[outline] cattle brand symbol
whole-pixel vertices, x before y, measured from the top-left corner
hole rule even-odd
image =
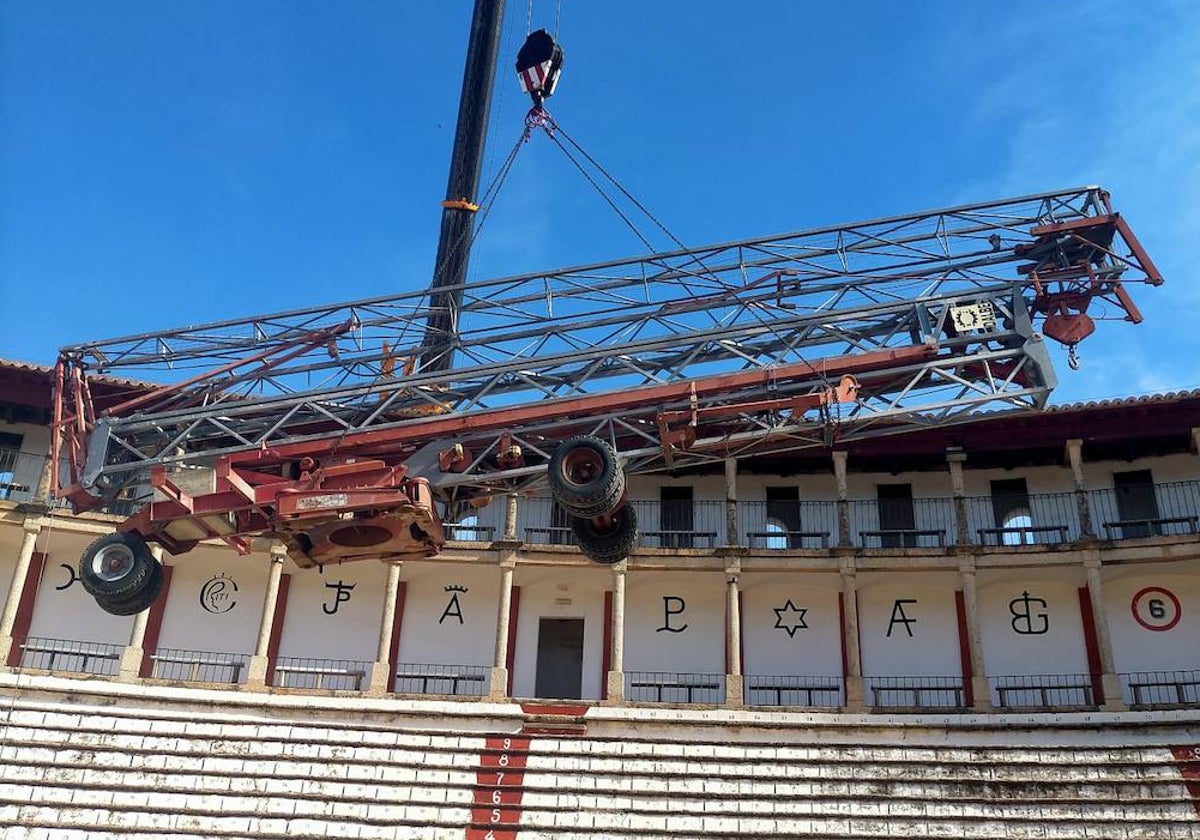
[[[676,596],[663,596],[664,619],[664,623],[662,627],[656,629],[656,632],[682,633],[690,626],[685,622],[682,626],[678,627],[673,626],[671,621],[672,617],[683,613],[686,608],[686,604],[683,598]]]
[[[240,589],[234,580],[220,573],[207,581],[200,589],[199,599],[201,607],[208,612],[215,614],[222,614],[230,611],[238,604],[235,595]]]
[[[71,587],[79,578],[73,566],[63,563],[59,566],[66,571],[67,575],[66,582],[60,585],[56,585],[55,589],[59,591],[65,590]]]
[[[1043,599],[1030,596],[1028,592],[1024,591],[1021,597],[1012,599],[1009,605],[1010,612],[1012,616],[1011,625],[1014,632],[1021,635],[1040,635],[1048,632],[1048,615],[1044,612],[1033,613],[1031,605],[1038,604],[1043,611],[1047,608],[1047,602]]]
[[[773,629],[781,629],[786,630],[790,638],[794,637],[797,629],[808,629],[805,619],[807,608],[799,608],[795,606],[792,600],[788,599],[783,607],[772,609],[776,615],[776,621]]]
[[[1174,593],[1162,587],[1152,586],[1141,589],[1131,599],[1131,612],[1138,624],[1149,631],[1164,632],[1173,629],[1180,621],[1182,614],[1181,603]]]
[[[461,593],[465,594],[468,590],[466,587],[460,585],[452,584],[444,587],[444,591],[452,593],[450,600],[447,604],[438,622],[440,626],[448,617],[457,619],[460,625],[465,624],[458,595]]]
[[[908,616],[905,611],[904,605],[909,604],[917,604],[917,599],[895,599],[886,635],[887,638],[891,638],[895,624],[901,624],[911,639],[914,635],[910,625],[916,623],[916,619]]]
[[[337,613],[340,605],[345,602],[349,601],[352,592],[355,588],[357,584],[346,584],[343,580],[339,580],[337,583],[325,583],[326,588],[335,590],[334,601],[332,605],[322,604],[322,610],[327,615],[333,615]]]

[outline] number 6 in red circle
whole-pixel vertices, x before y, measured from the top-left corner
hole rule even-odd
[[[1134,618],[1143,628],[1156,632],[1165,632],[1175,627],[1181,619],[1182,611],[1180,602],[1174,593],[1162,587],[1153,586],[1143,588],[1134,595],[1131,601],[1131,611]]]

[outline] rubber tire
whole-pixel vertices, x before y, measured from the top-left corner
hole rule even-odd
[[[572,530],[582,552],[592,561],[600,564],[609,565],[617,563],[627,558],[637,545],[639,537],[636,510],[630,505],[625,505],[613,513],[614,527],[606,532],[598,531],[591,518],[575,518],[572,523]]]
[[[113,602],[129,600],[137,596],[151,585],[154,570],[158,565],[145,542],[139,535],[130,533],[113,533],[101,537],[88,546],[81,557],[79,575],[83,588],[95,598]],[[93,562],[99,553],[109,547],[123,547],[132,554],[131,569],[121,578],[107,580],[95,574],[92,569]]]
[[[569,513],[580,518],[591,518],[611,511],[618,505],[625,491],[625,474],[619,467],[616,454],[606,442],[599,438],[587,434],[569,438],[560,443],[550,461],[548,469],[548,481],[551,492],[556,502]],[[581,448],[586,448],[597,454],[601,463],[599,473],[589,482],[582,484],[573,482],[566,477],[564,469],[567,458]]]
[[[104,611],[117,616],[124,616],[135,615],[149,608],[158,598],[161,593],[164,582],[164,574],[161,565],[155,561],[149,584],[146,589],[138,594],[126,599],[113,600],[96,596],[97,605]]]

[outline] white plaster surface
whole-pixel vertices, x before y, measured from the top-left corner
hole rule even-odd
[[[280,656],[374,661],[378,652],[379,633],[387,575],[387,568],[380,562],[367,560],[340,565],[328,565],[322,570],[300,570],[292,574],[279,652]],[[339,582],[349,599],[337,603]]]
[[[715,674],[725,673],[724,639],[725,635],[725,577],[716,573],[630,572],[627,577],[625,643],[625,671],[649,671]],[[680,609],[676,598],[683,599],[683,611],[668,618],[666,609]],[[668,627],[682,632],[673,632]]]
[[[840,576],[827,574],[747,574],[741,576],[744,668],[746,674],[765,675],[800,675],[841,676],[841,634],[838,610]],[[795,609],[788,609],[789,600]]]
[[[496,566],[480,566],[439,562],[413,562],[404,564],[401,578],[406,584],[405,608],[402,621],[399,662],[415,664],[450,664],[491,666],[494,656],[497,609],[501,571]],[[466,592],[446,591],[451,586],[467,588]],[[457,594],[457,607],[452,608],[452,601]]]
[[[567,568],[539,567],[535,568],[519,568],[514,574],[514,585],[520,586],[521,594],[515,647],[513,692],[516,697],[535,697],[540,618],[571,618],[584,620],[584,631],[581,693],[583,699],[599,699],[603,682],[601,667],[604,644],[604,592],[611,589],[612,573],[606,568],[573,569]]]
[[[173,568],[159,641],[159,648],[250,654],[254,652],[269,569],[269,556],[263,552],[242,557],[230,550],[212,546],[200,546],[187,554],[164,558]]]

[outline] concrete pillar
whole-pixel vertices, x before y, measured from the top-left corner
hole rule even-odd
[[[832,451],[837,494],[838,546],[846,547],[851,546],[849,506],[846,475],[848,453],[844,451]]]
[[[503,542],[517,542],[517,536],[518,499],[516,493],[510,493],[505,498],[505,513],[503,531]]]
[[[0,619],[0,667],[7,662],[13,641],[12,635],[20,602],[23,594],[40,529],[39,523],[27,517],[23,523],[23,536],[10,586]]]
[[[728,458],[724,460],[726,496],[726,546],[736,546],[740,544],[738,512],[737,473],[737,460],[733,458]]]
[[[395,616],[402,566],[402,562],[389,562],[387,566],[387,577],[381,615],[380,630],[376,660],[372,666],[370,684],[368,694],[372,696],[386,696],[392,688],[389,684],[391,669],[391,644],[395,623]]]
[[[507,668],[508,646],[508,632],[512,595],[512,584],[515,560],[501,561],[500,572],[500,589],[496,628],[496,635],[494,659],[490,677],[489,690],[489,699],[498,700],[507,699],[508,672]]]
[[[1200,454],[1200,427],[1195,427],[1190,430],[1191,434],[1191,447],[1193,452]]]
[[[1091,509],[1083,474],[1082,439],[1068,439],[1066,443],[1066,454],[1072,475],[1080,524],[1081,537],[1094,538],[1096,534],[1093,522]]]
[[[846,658],[846,711],[860,711],[864,709],[864,701],[857,606],[857,594],[856,573],[852,558],[844,558],[840,566],[844,621],[844,635],[843,640]]]
[[[623,656],[624,646],[625,608],[627,561],[621,561],[613,566],[612,631],[610,661],[610,670],[606,676],[608,701],[622,702],[625,696],[624,689],[624,661]]]
[[[267,676],[269,650],[283,569],[284,559],[286,555],[286,546],[281,543],[274,543],[270,549],[270,558],[269,575],[264,599],[255,651],[250,659],[247,671],[247,686],[254,688],[265,688]]]
[[[990,688],[986,677],[987,671],[983,647],[978,605],[976,571],[974,557],[962,559],[959,566],[960,586],[962,592],[968,645],[973,670],[972,679],[973,709],[979,711],[990,711],[993,707]]]
[[[20,597],[25,593],[25,578],[29,576],[29,565],[34,559],[34,549],[37,545],[37,534],[41,532],[41,524],[28,518],[21,524],[25,532],[20,539],[20,549],[17,553],[17,568],[12,570],[12,582],[8,590],[8,597],[4,603],[4,613],[0,614],[0,662],[7,661],[8,651],[12,646],[12,628],[17,622],[17,609],[20,605]]]
[[[726,609],[726,645],[727,657],[725,706],[740,707],[744,705],[743,677],[741,665],[741,630],[739,576],[740,567],[727,568]]]
[[[1111,711],[1122,711],[1128,708],[1124,699],[1119,679],[1116,672],[1112,648],[1110,630],[1104,603],[1099,551],[1086,551],[1085,566],[1088,594],[1091,606],[1102,673],[1102,682],[1105,698],[1103,709]]]
[[[119,672],[118,681],[129,682],[135,681],[139,678],[139,674],[144,656],[144,643],[150,615],[151,608],[147,608],[134,616],[134,620],[129,641],[122,653]],[[150,544],[150,552],[155,560],[161,564],[163,559],[163,547],[158,544]]]
[[[948,448],[946,456],[950,476],[955,515],[956,545],[967,545],[971,543],[963,469],[966,458],[966,454],[959,448]]]

